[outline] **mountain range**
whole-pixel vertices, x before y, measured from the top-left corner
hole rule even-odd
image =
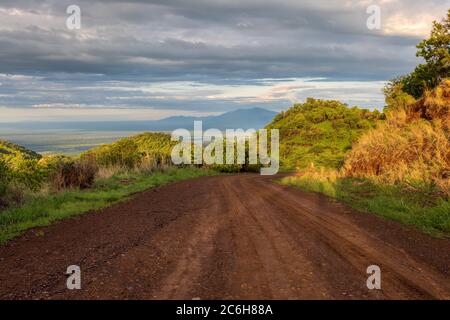
[[[258,129],[262,128],[272,120],[277,113],[272,111],[261,108],[254,108],[250,109],[241,109],[224,113],[220,115],[202,117],[184,116],[175,116],[157,120],[127,121],[76,121],[54,122],[27,122],[5,123],[0,123],[0,128],[31,129],[67,129],[84,130],[107,131],[172,131],[179,128],[184,128],[189,130],[193,130],[194,121],[203,121],[203,130],[213,128],[221,130],[228,129],[249,129],[251,128]]]

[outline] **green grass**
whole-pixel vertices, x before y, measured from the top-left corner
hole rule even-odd
[[[184,168],[180,169],[174,168],[161,172],[155,172],[146,174],[130,173],[119,174],[107,179],[99,179],[93,188],[85,190],[68,190],[49,195],[40,194],[30,195],[24,205],[16,208],[10,208],[0,212],[0,243],[12,238],[22,233],[26,230],[35,227],[48,225],[56,221],[72,216],[78,215],[88,211],[103,208],[128,198],[135,193],[176,181],[185,180],[201,176],[214,174],[214,172],[206,170],[193,168]]]
[[[441,237],[446,237],[450,236],[450,201],[437,195],[433,189],[414,190],[403,185],[383,185],[367,179],[343,178],[339,178],[335,180],[323,178],[319,179],[315,179],[308,176],[301,177],[287,177],[282,179],[279,183],[295,186],[307,191],[316,192],[324,194],[346,204],[351,207],[360,211],[365,212],[373,213],[388,219],[394,220],[405,224],[414,226],[423,231],[434,236]]]

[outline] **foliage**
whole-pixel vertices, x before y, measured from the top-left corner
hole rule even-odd
[[[354,146],[345,161],[344,172],[347,176],[370,177],[376,177],[383,182],[392,184],[399,182],[407,183],[411,185],[422,184],[434,184],[440,187],[443,192],[450,195],[450,184],[449,180],[450,170],[450,80],[444,79],[442,83],[432,91],[427,91],[424,97],[416,102],[391,110],[387,114],[387,121],[364,135]]]
[[[0,208],[6,205],[5,197],[7,193],[9,184],[11,179],[11,174],[9,168],[6,163],[6,162],[0,159]]]
[[[44,181],[44,174],[39,165],[37,160],[24,159],[20,156],[10,161],[10,167],[12,172],[13,180],[24,188],[26,188],[35,191],[39,189]]]
[[[82,158],[90,155],[94,156],[99,166],[121,166],[131,169],[141,164],[142,161],[152,159],[158,164],[162,164],[169,161],[171,149],[175,144],[175,143],[171,141],[170,135],[162,133],[144,133],[135,136],[122,139],[116,142],[98,147],[88,151],[81,155]]]
[[[450,79],[444,79],[440,85],[433,90],[427,90],[425,93],[423,98],[416,103],[413,107],[415,112],[420,112],[420,116],[428,120],[440,120],[443,122],[447,129],[450,129]]]
[[[21,201],[23,197],[24,190],[38,190],[43,182],[44,177],[38,165],[38,161],[42,156],[23,147],[4,140],[0,140],[0,206]]]
[[[404,85],[403,83],[404,77],[397,77],[386,84],[383,90],[385,96],[386,106],[384,112],[394,111],[401,110],[405,110],[412,104],[416,102],[416,99],[411,95],[407,93],[403,90]]]
[[[8,162],[17,158],[20,158],[26,160],[38,160],[42,157],[38,153],[34,152],[16,144],[0,139],[0,160],[4,160],[4,161]]]
[[[424,59],[426,63],[418,65],[412,73],[401,78],[402,90],[416,98],[421,98],[426,89],[432,89],[438,85],[445,78],[450,76],[450,10],[448,10],[447,15],[441,22],[433,21],[433,27],[429,38],[422,41],[416,46],[418,50],[416,55]]]
[[[92,186],[98,169],[95,159],[90,159],[86,159],[78,160],[72,160],[63,162],[56,167],[51,175],[52,186],[57,190],[67,189],[72,188],[79,188],[84,189]]]
[[[304,104],[296,104],[291,108],[277,115],[266,129],[280,129],[280,161],[282,166],[286,168],[304,168],[313,163],[319,166],[335,168],[342,166],[345,154],[350,150],[352,145],[362,133],[375,126],[377,120],[383,119],[383,114],[377,111],[371,111],[355,107],[350,108],[345,104],[331,100],[318,100],[309,97]]]

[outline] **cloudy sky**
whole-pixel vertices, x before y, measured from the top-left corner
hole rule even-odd
[[[443,17],[450,6],[450,0],[411,1],[407,0],[283,0],[149,0],[118,1],[110,0],[0,0],[0,122],[28,120],[86,120],[151,119],[174,115],[193,115],[214,114],[242,108],[261,107],[277,111],[310,97],[337,99],[350,104],[371,108],[383,107],[382,86],[386,80],[412,70],[419,61],[415,56],[415,45],[430,32],[432,21]],[[66,25],[68,6],[74,4],[81,8],[81,30],[69,30]],[[367,28],[367,7],[374,4],[381,8],[381,29],[372,31]]]

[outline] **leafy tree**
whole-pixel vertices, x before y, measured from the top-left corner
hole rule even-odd
[[[450,76],[450,9],[449,9],[446,17],[440,22],[434,21],[432,30],[429,38],[422,41],[417,45],[417,50],[416,56],[421,57],[425,60],[425,64],[418,65],[412,73],[402,78],[401,81],[404,91],[416,98],[420,98],[427,88],[431,89],[435,87],[445,78]]]

